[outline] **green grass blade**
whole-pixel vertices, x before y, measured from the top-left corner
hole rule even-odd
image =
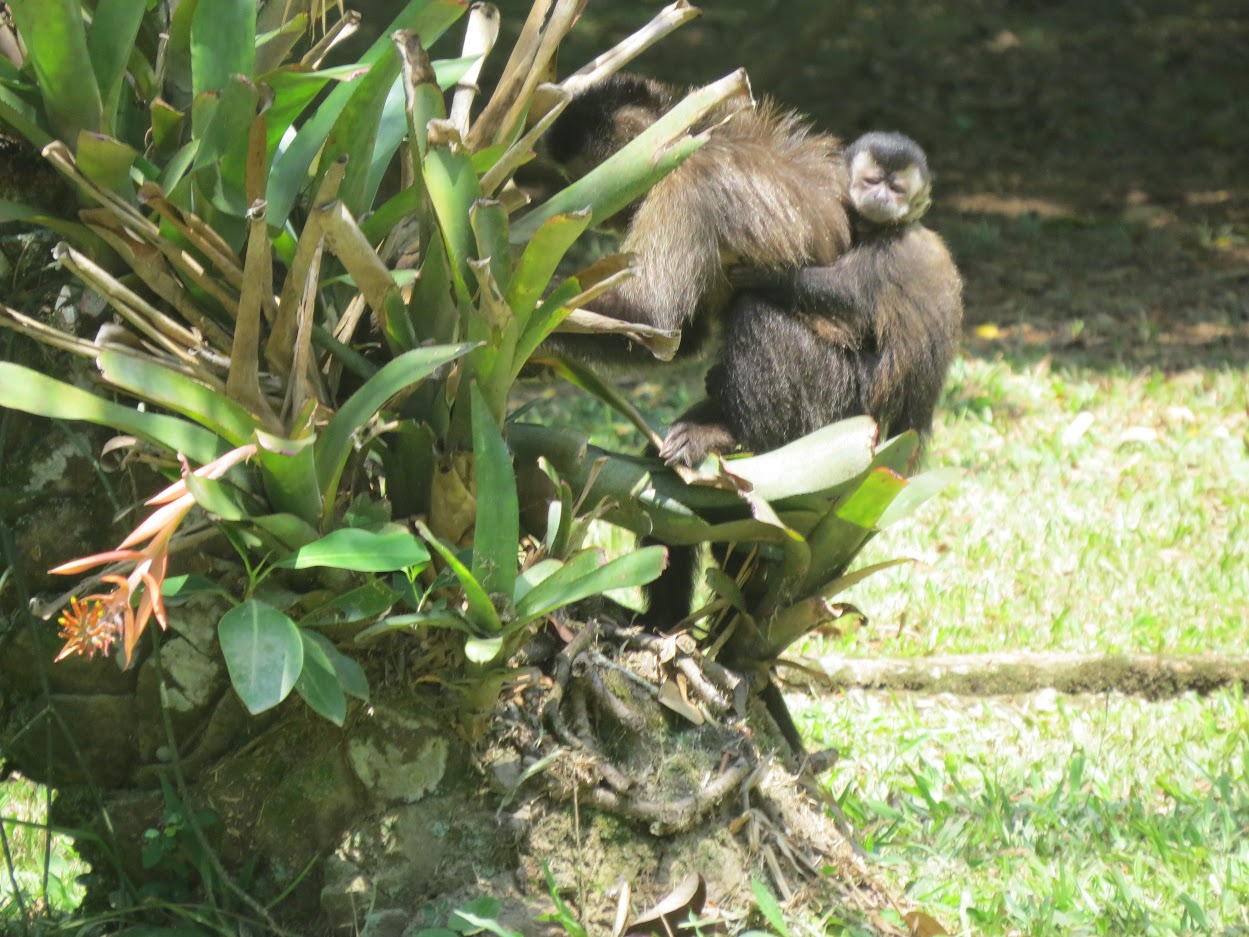
[[[464,593],[467,606],[468,618],[484,633],[494,635],[502,630],[502,624],[497,611],[487,592],[451,549],[429,530],[423,521],[417,521],[418,531],[429,547],[435,551],[453,573],[458,581]]]

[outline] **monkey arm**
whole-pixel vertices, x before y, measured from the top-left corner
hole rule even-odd
[[[737,268],[730,273],[730,282],[739,289],[755,294],[781,308],[794,312],[803,312],[839,321],[851,335],[863,336],[872,329],[875,304],[874,296],[878,293],[876,278],[867,257],[861,252],[853,250],[834,264],[783,269]]]

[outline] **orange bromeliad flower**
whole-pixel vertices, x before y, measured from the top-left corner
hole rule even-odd
[[[67,643],[55,660],[74,654],[90,656],[97,652],[107,653],[116,639],[121,638],[125,666],[129,666],[138,641],[153,614],[163,629],[168,626],[161,591],[167,570],[169,545],[176,530],[195,502],[186,485],[185,477],[191,474],[207,478],[218,478],[235,465],[252,457],[257,447],[251,444],[234,449],[192,473],[183,459],[183,477],[145,503],[161,506],[124,539],[117,549],[73,560],[50,570],[52,574],[73,575],[107,563],[131,562],[135,565],[128,576],[113,574],[100,576],[100,581],[115,584],[114,592],[71,599],[71,609],[60,616],[61,636]],[[139,597],[137,613],[131,604],[136,593]],[[132,548],[145,540],[149,542],[141,549]]]

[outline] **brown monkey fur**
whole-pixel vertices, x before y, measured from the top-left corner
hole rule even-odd
[[[813,132],[797,115],[766,103],[755,109],[709,116],[710,140],[621,215],[627,227],[620,248],[637,254],[637,275],[587,305],[597,313],[667,329],[682,329],[680,358],[702,352],[733,292],[724,270],[725,258],[772,270],[831,263],[849,248],[851,235],[845,200],[849,177],[838,138]],[[643,131],[681,99],[680,90],[640,75],[618,74],[579,93],[546,134],[547,154],[577,179]],[[617,335],[556,335],[551,346],[574,357],[609,363],[654,363],[650,354]]]
[[[914,429],[923,437],[931,431],[932,415],[958,342],[962,320],[961,278],[941,238],[918,222],[929,206],[930,180],[924,151],[908,137],[893,133],[871,133],[856,141],[845,152],[853,171],[848,199],[853,215],[855,246],[833,264],[781,273],[757,272],[745,279],[757,288],[738,295],[725,314],[725,334],[718,361],[707,377],[708,397],[675,422],[660,453],[671,462],[696,465],[710,451],[727,451],[739,445],[758,452],[774,449],[839,419],[869,413],[888,436]]]

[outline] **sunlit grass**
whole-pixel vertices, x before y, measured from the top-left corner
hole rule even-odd
[[[75,879],[87,870],[65,836],[53,835],[49,845],[46,830],[46,792],[44,788],[20,777],[13,776],[0,783],[0,821],[3,825],[7,855],[0,854],[0,932],[4,932],[4,921],[19,921],[23,904],[28,914],[71,911],[82,901],[84,890]],[[21,901],[16,900],[15,885],[21,896]],[[47,873],[45,890],[44,872],[46,866]]]
[[[865,564],[904,554],[921,561],[871,577],[845,596],[870,616],[868,625],[845,636],[809,640],[804,652],[896,656],[993,651],[1153,652],[1245,651],[1249,605],[1249,379],[1243,370],[1193,370],[1169,374],[966,357],[954,365],[926,465],[966,469],[963,482],[875,540],[859,561]],[[796,701],[801,727],[814,746],[835,745],[844,757],[827,778],[888,885],[960,935],[1090,935],[1249,934],[1249,710],[1238,692],[1154,702],[1122,697],[1068,698],[1048,691],[1016,699],[853,693]],[[602,445],[636,451],[642,444],[625,424],[583,399],[560,396],[544,403],[543,419],[580,424]],[[638,402],[661,427],[701,388],[691,381],[639,385]],[[609,546],[627,550],[628,537],[606,536]]]

